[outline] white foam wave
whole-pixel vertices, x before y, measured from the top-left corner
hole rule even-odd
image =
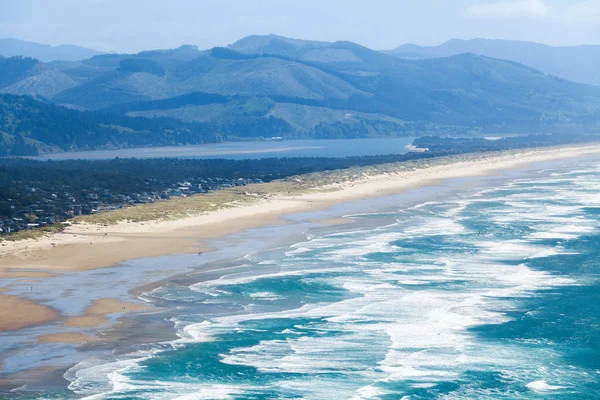
[[[378,383],[410,380],[413,388],[428,388],[436,382],[457,379],[464,371],[489,370],[493,367],[503,371],[525,368],[536,370],[554,354],[532,351],[533,346],[508,345],[493,341],[483,342],[470,332],[471,327],[509,322],[512,311],[522,311],[522,298],[537,295],[540,290],[577,284],[576,280],[534,269],[527,264],[533,259],[572,254],[559,245],[549,246],[540,239],[572,239],[598,231],[598,222],[581,214],[584,207],[600,201],[578,178],[525,179],[454,201],[423,203],[400,215],[396,224],[369,230],[358,230],[310,238],[289,248],[282,259],[269,260],[247,267],[252,272],[232,274],[190,286],[191,290],[226,300],[230,294],[226,289],[268,279],[297,278],[307,285],[318,283],[344,289],[348,295],[335,302],[308,303],[297,309],[271,312],[265,303],[255,301],[241,313],[216,317],[199,323],[175,321],[181,338],[170,343],[173,347],[217,340],[221,334],[248,331],[248,323],[264,320],[290,320],[289,327],[251,345],[237,345],[219,355],[223,364],[254,367],[262,373],[305,374],[321,384],[332,371],[353,377],[336,397],[359,399],[377,398],[388,394]],[[185,387],[160,381],[136,382],[127,377],[149,355],[142,355],[129,361],[77,367],[73,372],[72,390],[83,395],[105,391],[153,390],[166,398],[185,400],[209,398],[234,398],[255,389],[242,385],[212,385],[192,383]],[[516,227],[510,238],[474,235],[465,222],[470,218],[489,223],[492,228]],[[511,376],[507,377],[534,391],[545,392],[565,388],[539,379],[539,375]],[[323,398],[323,391],[301,382],[282,379],[273,384],[280,388],[291,388],[302,397]],[[247,294],[248,299],[273,301],[286,297],[271,288],[264,292],[262,288]],[[406,239],[417,241],[426,237],[427,251],[402,249],[393,243]],[[444,246],[434,246],[436,236],[444,236]],[[564,185],[564,189],[545,185]],[[560,382],[543,375],[544,379]]]
[[[223,385],[213,384],[215,385],[208,385],[202,386],[201,390],[173,398],[173,400],[222,400],[235,399],[236,397],[246,393],[251,388],[247,386]]]
[[[212,323],[208,321],[204,321],[200,323],[187,325],[178,331],[178,336],[180,336],[180,339],[173,342],[174,344],[189,343],[196,343],[213,341],[214,337],[209,332]]]
[[[546,381],[542,380],[537,380],[539,381],[534,381],[527,384],[527,388],[531,389],[531,390],[543,392],[552,391],[563,389],[565,388],[565,386],[553,385],[548,384]]]
[[[251,298],[257,300],[270,301],[274,301],[279,300],[284,298],[283,296],[270,292],[257,292],[249,294],[250,299]]]
[[[307,276],[317,274],[343,272],[348,272],[352,270],[352,268],[346,267],[333,267],[331,268],[297,269],[261,274],[249,275],[251,274],[242,274],[241,276],[231,275],[227,275],[214,280],[200,282],[190,286],[190,289],[194,291],[215,296],[219,296],[223,294],[228,294],[229,292],[219,289],[218,288],[226,286],[233,286],[251,283],[259,280],[299,276]]]
[[[71,381],[68,388],[79,395],[83,395],[86,400],[93,400],[105,398],[104,394],[109,393],[120,393],[125,392],[131,389],[130,382],[124,373],[139,369],[139,363],[146,360],[152,356],[153,352],[147,352],[138,352],[132,355],[130,359],[105,362],[102,360],[94,358],[80,362],[66,372],[64,376],[67,380]]]

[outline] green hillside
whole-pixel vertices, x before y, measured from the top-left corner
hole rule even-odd
[[[218,135],[230,137],[268,136],[268,132],[277,131],[288,137],[347,137],[389,135],[462,134],[473,132],[529,133],[573,130],[582,131],[598,129],[600,121],[600,87],[575,83],[548,75],[519,63],[470,54],[461,54],[445,58],[407,60],[372,50],[351,42],[321,42],[290,39],[272,35],[247,37],[228,47],[202,51],[193,46],[183,46],[176,49],[148,51],[135,54],[108,54],[81,61],[42,63],[26,58],[0,59],[0,92],[30,96],[72,109],[94,111],[121,116],[176,119],[183,123],[219,127]],[[249,134],[246,128],[232,127],[238,125],[259,127],[272,125],[275,120],[281,128]]]
[[[130,117],[116,114],[78,111],[42,102],[28,96],[0,95],[0,156],[11,155],[36,155],[42,152],[86,150],[109,148],[216,143],[226,139],[244,138],[249,139],[278,136],[291,132],[292,128],[284,121],[275,117],[263,118],[254,118],[249,116],[232,121],[213,122],[209,123],[187,122],[171,118],[152,118]]]

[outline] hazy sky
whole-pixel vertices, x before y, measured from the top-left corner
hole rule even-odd
[[[135,52],[145,49],[170,48],[185,44],[194,44],[202,48],[225,45],[247,35],[273,33],[296,38],[323,40],[349,40],[377,49],[388,49],[409,42],[425,45],[435,45],[454,37],[467,39],[477,37],[528,40],[555,45],[600,44],[600,0],[136,0],[0,0],[0,37],[12,37],[56,45],[66,43],[81,45],[104,51]]]

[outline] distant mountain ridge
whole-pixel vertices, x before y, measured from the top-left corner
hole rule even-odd
[[[11,38],[0,38],[0,55],[7,58],[15,56],[31,57],[43,62],[62,61],[78,61],[90,58],[96,55],[104,54],[102,52],[73,45],[65,45],[53,46]]]
[[[479,39],[465,40],[453,39],[438,46],[420,46],[412,44],[406,44],[386,52],[399,58],[416,60],[421,59],[446,57],[466,53],[471,53],[488,57],[503,59],[518,62],[555,76],[575,82],[600,85],[600,45],[588,45],[555,47],[537,43],[520,41]]]
[[[320,48],[330,46],[330,42],[304,40],[285,37],[271,34],[272,35],[254,35],[243,38],[228,46],[229,49],[243,53],[249,53],[258,54],[262,53],[271,54],[283,54],[290,53],[290,55],[296,53],[299,49],[316,48]]]
[[[85,60],[44,63],[28,57],[0,58],[0,93],[31,96],[46,103],[52,103],[73,109],[136,117],[177,119],[186,123],[202,124],[203,136],[213,128],[216,136],[224,140],[281,136],[288,138],[346,138],[379,136],[468,135],[479,133],[542,133],[562,131],[583,132],[600,130],[600,87],[576,83],[549,75],[522,63],[468,53],[438,58],[405,59],[346,41],[332,42],[307,41],[269,35],[247,37],[227,47],[203,50],[187,45],[173,49],[144,51],[136,54],[102,54]],[[44,131],[43,140],[36,139],[26,123],[21,122],[16,132],[9,122],[10,134],[51,144],[51,132]],[[194,137],[179,135],[168,142],[194,143]],[[102,141],[75,145],[88,148],[105,146]],[[30,119],[25,112],[10,111],[24,121]],[[46,109],[37,103],[28,108],[32,113]],[[166,142],[154,136],[143,145]],[[51,110],[57,117],[67,115],[63,110]],[[61,150],[75,147],[63,140]],[[17,110],[22,100],[9,100]],[[106,138],[116,130],[105,131]],[[143,142],[135,135],[135,144]]]

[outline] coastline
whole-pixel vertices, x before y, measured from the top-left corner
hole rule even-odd
[[[322,210],[337,204],[401,193],[406,190],[429,186],[447,179],[488,175],[533,163],[600,154],[600,144],[591,144],[584,146],[570,146],[446,157],[406,163],[390,164],[308,175],[270,183],[223,191],[227,194],[236,193],[229,202],[203,214],[169,219],[109,224],[80,221],[69,226],[65,232],[52,234],[39,239],[0,243],[0,277],[7,279],[4,291],[13,283],[24,284],[25,280],[33,285],[46,279],[75,272],[112,267],[127,260],[177,254],[192,254],[212,250],[203,245],[204,241],[263,226],[289,223],[281,218],[289,214]],[[135,303],[120,303],[117,299],[104,298],[86,308],[82,316],[64,318],[57,310],[27,298],[6,295],[10,300],[10,310],[3,304],[0,310],[6,317],[0,331],[12,331],[62,320],[65,327],[97,327],[108,323],[107,315],[121,315],[148,310]],[[95,337],[68,332],[61,336],[60,332],[42,337],[40,341],[78,344],[95,342]],[[184,199],[177,199],[160,203],[161,209],[202,198],[211,202],[212,197],[205,195]],[[342,219],[320,221],[324,224],[342,224]]]
[[[84,218],[72,222],[63,232],[49,234],[41,238],[12,241],[0,241],[0,276],[14,278],[43,278],[58,273],[88,270],[112,266],[126,260],[175,254],[189,254],[211,250],[202,246],[202,241],[253,228],[282,222],[281,217],[292,213],[321,210],[336,204],[399,193],[405,190],[428,186],[440,181],[453,178],[481,176],[533,163],[600,154],[600,144],[595,143],[582,146],[565,146],[494,153],[482,153],[445,157],[371,167],[362,167],[290,178],[283,181],[249,185],[243,188],[226,189],[219,192],[235,194],[221,204],[210,203],[213,210],[197,213],[168,215],[168,208],[186,206],[180,202],[192,203],[203,198],[210,202],[211,195],[199,195],[184,199],[175,199],[157,203],[167,218],[135,221],[121,220],[115,223],[91,222]],[[146,205],[132,207],[126,210],[142,210]],[[118,211],[95,215],[101,218]]]

